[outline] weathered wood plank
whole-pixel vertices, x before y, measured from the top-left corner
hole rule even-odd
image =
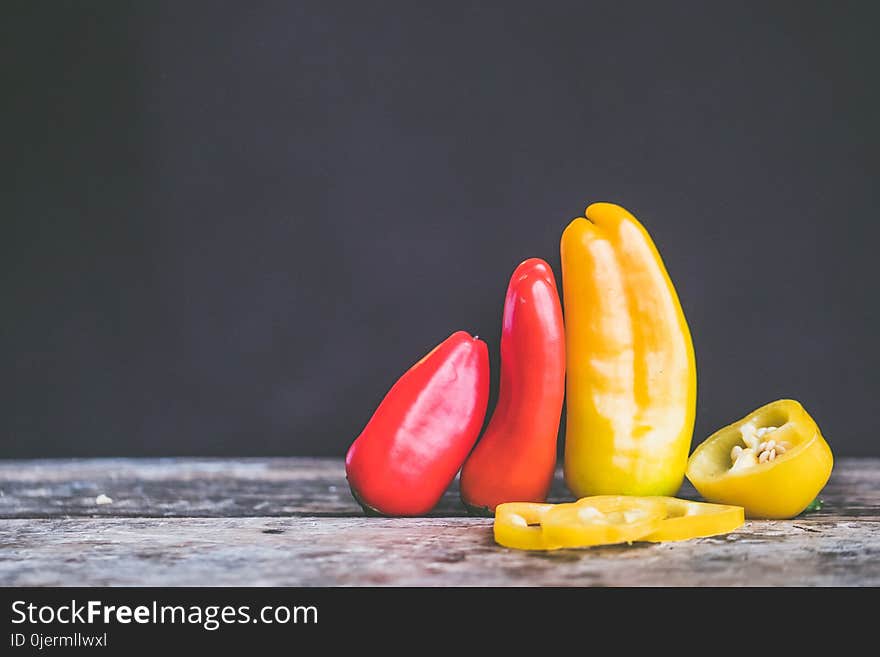
[[[80,460],[0,461],[0,518],[113,517],[273,517],[299,516],[358,517],[363,514],[349,493],[341,460],[331,459],[287,458],[222,460],[224,459],[96,459]],[[826,504],[820,516],[860,516],[880,513],[880,459],[840,459],[822,496]],[[467,515],[458,500],[457,486],[453,486],[430,517],[451,517]],[[558,475],[551,496],[553,502],[571,498]],[[95,500],[101,493],[113,499],[113,504],[97,505]],[[682,497],[696,497],[693,489],[686,483],[681,492]]]
[[[0,586],[40,585],[446,585],[880,585],[880,459],[840,459],[822,496],[826,503],[822,511],[785,522],[752,521],[728,536],[672,544],[623,546],[549,553],[527,553],[500,548],[491,539],[491,520],[466,518],[453,488],[429,519],[365,519],[348,493],[341,461],[326,459],[174,459],[112,460],[0,462],[0,541]],[[560,478],[556,478],[554,500],[569,499]],[[96,505],[96,495],[112,496],[113,504]]]
[[[151,585],[155,586],[208,585],[300,586],[373,585],[433,586],[582,585],[880,585],[880,519],[874,516],[847,520],[832,520],[814,517],[784,522],[752,521],[728,536],[657,545],[645,544],[530,554],[495,546],[491,536],[491,520],[464,518],[432,519],[323,518],[77,519],[7,520],[0,524],[0,585]]]
[[[0,461],[0,518],[103,517],[202,517],[305,516],[356,517],[364,515],[350,493],[341,459],[287,458],[229,460],[185,458],[181,459],[96,459],[82,460]],[[434,517],[467,516],[460,502],[456,482],[429,516]],[[555,483],[552,495],[553,500],[569,499],[560,476]],[[113,504],[98,505],[95,498],[102,494],[112,498]]]

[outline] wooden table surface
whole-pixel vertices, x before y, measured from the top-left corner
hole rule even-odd
[[[501,548],[492,541],[491,519],[467,517],[453,488],[429,517],[409,519],[366,518],[350,496],[341,460],[300,458],[221,459],[187,459],[0,460],[0,586],[90,586],[94,585],[205,586],[215,585],[294,586],[383,585],[421,586],[642,585],[880,585],[880,459],[840,459],[823,494],[824,509],[789,521],[750,521],[730,535],[679,542],[532,553]],[[554,502],[571,499],[558,477],[553,492]],[[99,495],[107,495],[113,503],[96,504]],[[697,498],[687,484],[680,495]]]

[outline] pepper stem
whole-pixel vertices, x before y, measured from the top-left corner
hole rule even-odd
[[[487,506],[478,506],[470,504],[462,498],[462,502],[469,514],[470,515],[480,517],[494,517],[494,512]]]

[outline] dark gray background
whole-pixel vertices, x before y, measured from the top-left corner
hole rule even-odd
[[[676,284],[692,330],[700,370],[696,441],[768,400],[796,397],[813,413],[838,455],[879,454],[877,252],[878,43],[870,3],[526,2],[361,3],[357,2],[4,2],[0,11],[4,182],[0,196],[2,279],[0,456],[343,454],[393,381],[428,349],[458,328],[487,337],[495,368],[503,297],[509,275],[522,258],[544,256],[558,272],[558,240],[563,227],[591,201],[608,200],[628,206],[651,231]]]

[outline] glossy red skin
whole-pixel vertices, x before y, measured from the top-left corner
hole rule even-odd
[[[425,514],[435,506],[458,472],[477,439],[485,418],[489,386],[489,366],[487,344],[463,331],[455,332],[409,369],[388,392],[362,432],[350,447],[346,456],[346,474],[353,493],[365,510],[392,516],[416,516]]]
[[[501,372],[498,402],[485,433],[463,467],[461,478],[461,497],[472,512],[492,512],[498,504],[506,502],[545,502],[554,475],[557,451],[557,438],[565,388],[565,343],[562,310],[552,269],[544,260],[534,258],[522,262],[512,274],[505,301],[501,342]]]

